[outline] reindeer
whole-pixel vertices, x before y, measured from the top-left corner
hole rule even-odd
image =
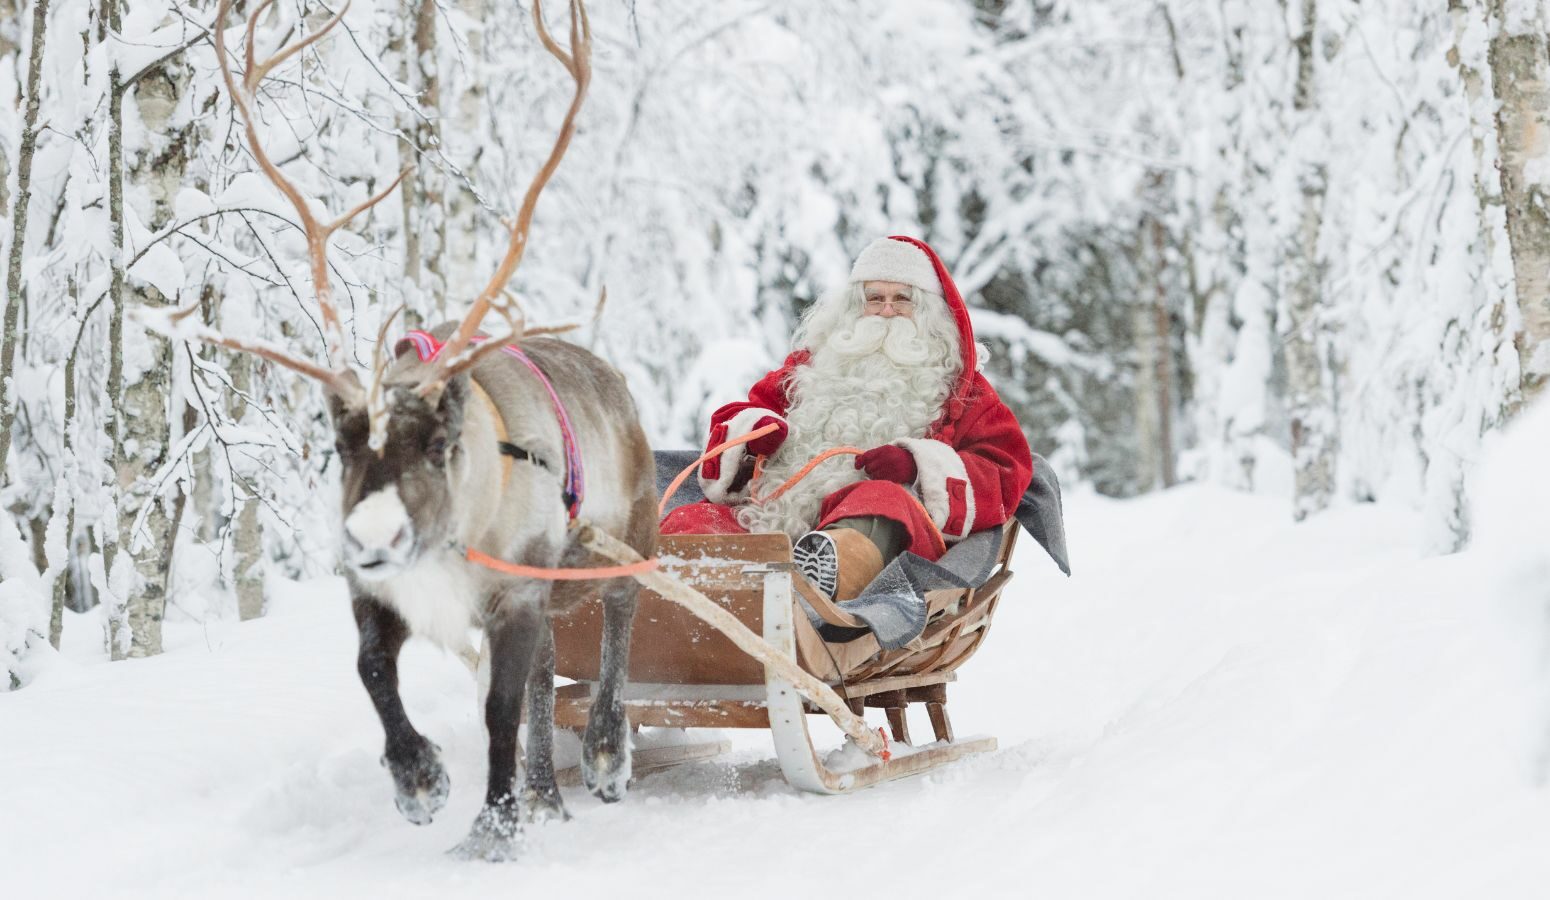
[[[368,385],[344,362],[343,329],[330,295],[325,248],[332,233],[388,194],[398,181],[340,218],[324,223],[264,151],[249,106],[265,74],[334,28],[349,4],[314,33],[256,61],[256,21],[273,0],[261,0],[248,16],[243,79],[233,77],[221,27],[215,29],[216,54],[255,161],[294,206],[306,236],[328,360],[318,365],[261,340],[223,335],[189,317],[190,309],[140,320],[167,333],[259,355],[323,383],[342,465],[342,555],[359,635],[358,672],[386,732],[384,764],[391,773],[399,811],[414,824],[427,824],[446,801],[450,783],[436,746],[412,726],[399,695],[397,658],[411,633],[459,650],[471,625],[484,629],[487,688],[482,688],[489,766],[485,801],[466,839],[451,851],[458,856],[495,860],[512,858],[522,822],[566,815],[555,780],[552,757],[554,653],[549,618],[600,592],[605,613],[601,680],[583,740],[582,771],[585,786],[604,801],[621,800],[630,774],[629,729],[622,698],[637,588],[629,577],[559,583],[505,574],[470,562],[469,549],[538,567],[576,566],[592,562],[570,528],[582,499],[578,471],[584,461],[586,518],[649,557],[656,547],[653,459],[624,380],[614,369],[586,351],[528,329],[503,290],[522,257],[537,198],[566,151],[590,78],[590,27],[581,0],[570,0],[570,51],[550,38],[537,0],[532,13],[541,42],[575,79],[576,91],[550,155],[524,196],[505,258],[464,319],[399,342],[391,356],[384,351],[391,315],[379,332]],[[530,719],[525,784],[516,785],[519,720],[526,695]],[[506,317],[511,333],[476,345],[480,321],[492,307]],[[222,0],[216,21],[224,23],[232,0]]]

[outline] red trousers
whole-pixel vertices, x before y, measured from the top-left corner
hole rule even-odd
[[[945,545],[938,530],[917,499],[899,483],[879,480],[865,480],[842,488],[827,497],[821,507],[816,529],[822,529],[841,519],[865,516],[879,516],[895,521],[905,528],[909,539],[908,551],[933,561],[945,553]],[[663,518],[660,527],[661,534],[740,534],[748,532],[736,519],[734,507],[703,501],[675,508]]]

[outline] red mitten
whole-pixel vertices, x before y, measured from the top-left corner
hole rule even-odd
[[[774,415],[761,417],[751,430],[756,431],[768,425],[774,424],[778,426],[777,430],[748,442],[746,446],[748,453],[754,456],[770,456],[778,449],[786,438],[788,433],[787,423]]]
[[[719,454],[704,461],[701,467],[701,472],[703,477],[712,481],[719,480],[721,472],[721,455]],[[727,425],[723,424],[712,428],[707,444],[706,451],[707,453],[726,440],[728,429]]]
[[[908,484],[912,483],[917,475],[917,466],[911,453],[904,448],[894,445],[884,445],[861,454],[856,458],[855,467],[864,470],[870,478]]]

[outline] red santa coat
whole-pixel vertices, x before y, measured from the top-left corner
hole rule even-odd
[[[923,437],[894,441],[912,454],[917,470],[911,499],[905,486],[891,481],[866,480],[843,487],[824,499],[815,529],[853,516],[882,516],[901,523],[910,535],[909,550],[934,561],[945,551],[945,546],[973,532],[1002,525],[1012,517],[1032,478],[1032,455],[1015,417],[976,368],[976,346],[966,306],[940,259],[925,243],[904,237],[893,238],[915,244],[929,256],[958,329],[962,371],[942,411]],[[700,482],[708,501],[676,508],[662,521],[662,533],[740,533],[746,530],[736,521],[732,506],[746,500],[750,486],[738,483],[746,452],[741,444],[708,461],[701,467]],[[791,402],[791,375],[810,358],[807,351],[797,351],[753,386],[747,400],[728,404],[712,413],[708,448],[748,433],[767,415],[784,419]]]

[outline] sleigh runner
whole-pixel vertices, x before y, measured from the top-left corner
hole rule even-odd
[[[760,637],[768,647],[832,689],[855,717],[869,707],[885,710],[892,744],[879,758],[856,752],[855,759],[827,765],[814,747],[805,717],[823,713],[783,672],[752,657],[716,628],[656,590],[643,590],[634,624],[626,704],[633,725],[678,728],[769,728],[783,773],[796,788],[821,793],[840,793],[928,770],[963,756],[995,749],[995,738],[956,739],[947,711],[947,685],[956,679],[956,670],[982,646],[1007,581],[1019,523],[1015,520],[1001,528],[993,572],[977,587],[926,591],[927,623],[923,632],[903,647],[886,650],[871,632],[845,641],[827,641],[803,607],[804,600],[823,624],[853,633],[862,623],[816,590],[792,564],[791,540],[784,534],[710,535],[664,535],[659,542],[660,575],[701,594]],[[576,680],[556,692],[555,726],[574,729],[584,728],[598,679],[602,607],[586,603],[553,624],[558,675]],[[725,743],[641,751],[634,762],[637,773],[715,755]],[[934,742],[915,747],[907,725],[907,708],[924,703],[931,722]]]

